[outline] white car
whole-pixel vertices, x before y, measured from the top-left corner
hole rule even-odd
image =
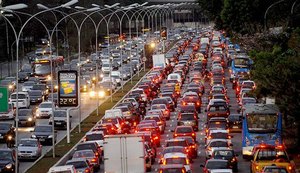
[[[206,144],[208,144],[211,140],[216,139],[226,139],[229,144],[231,144],[231,136],[230,136],[228,131],[227,130],[219,129],[211,129],[209,132],[207,137],[206,138]]]
[[[218,149],[226,149],[231,148],[232,144],[229,144],[227,140],[228,139],[212,139],[206,146],[205,144],[206,152],[205,150],[206,154],[206,159],[209,159],[211,157],[213,150]]]
[[[112,72],[112,65],[108,62],[103,62],[102,67],[101,69],[103,73],[110,73],[111,70]]]
[[[109,81],[107,82],[112,81],[113,85],[117,86],[118,84],[115,78],[107,76],[106,76],[104,77],[103,77],[101,82],[105,82]]]
[[[36,117],[39,118],[48,118],[52,116],[53,112],[52,112],[55,107],[54,103],[49,101],[47,101],[40,103],[40,104],[37,109],[36,112]]]
[[[38,139],[26,138],[22,138],[24,139],[20,139],[18,147],[18,158],[21,159],[36,159],[40,157],[42,153],[42,146],[39,141]]]
[[[95,131],[91,132],[87,132],[84,138],[84,142],[89,141],[93,141],[97,143],[101,148],[103,147],[104,137],[105,136],[103,131]]]
[[[162,164],[166,165],[175,164],[183,164],[186,170],[186,172],[191,173],[191,166],[188,156],[185,154],[177,152],[173,152],[175,153],[166,153],[161,160]]]
[[[122,102],[122,103],[131,102],[136,109],[140,108],[139,107],[139,105],[138,100],[137,102],[135,98],[124,98]]]
[[[116,82],[118,86],[121,86],[121,73],[118,71],[113,71],[111,72],[111,76],[114,80],[115,79]]]
[[[9,100],[9,102],[13,104],[13,107],[23,108],[29,108],[30,104],[30,98],[28,93],[26,92],[18,92],[18,100],[17,98],[17,93],[15,92],[11,94]],[[18,105],[17,104],[17,99],[18,101]]]
[[[14,115],[15,112],[13,108],[13,104],[12,103],[8,103],[8,111],[6,112],[0,112],[0,120],[3,120],[14,119],[15,116]]]

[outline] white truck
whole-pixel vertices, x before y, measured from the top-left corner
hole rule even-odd
[[[105,136],[104,141],[104,172],[109,173],[142,173],[146,172],[145,150],[144,141],[142,136],[137,134],[129,134],[125,135],[111,135]]]
[[[156,54],[152,56],[153,63],[153,67],[163,67],[163,69],[166,65],[166,59],[164,54]]]

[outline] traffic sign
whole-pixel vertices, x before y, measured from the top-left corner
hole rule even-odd
[[[65,70],[63,71],[59,71],[58,74],[58,93],[59,107],[74,107],[78,106],[78,76],[77,71],[69,70],[70,71]]]
[[[0,87],[0,112],[8,112],[8,88],[6,87]]]

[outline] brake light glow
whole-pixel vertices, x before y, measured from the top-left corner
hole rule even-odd
[[[195,133],[192,133],[192,136],[195,136]]]
[[[94,158],[90,161],[93,162],[95,163],[97,161],[96,158]]]
[[[288,168],[289,172],[290,171],[293,169],[291,165],[289,165]]]
[[[85,171],[85,173],[89,173],[90,172],[89,168],[86,168]]]

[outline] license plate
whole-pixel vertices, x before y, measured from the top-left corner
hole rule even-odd
[[[56,122],[55,124],[59,125],[63,124],[61,122]]]
[[[240,128],[238,126],[233,126],[232,128],[236,129]]]
[[[188,105],[194,105],[194,103],[188,103]]]
[[[42,138],[38,139],[41,141],[45,141],[46,140]]]

